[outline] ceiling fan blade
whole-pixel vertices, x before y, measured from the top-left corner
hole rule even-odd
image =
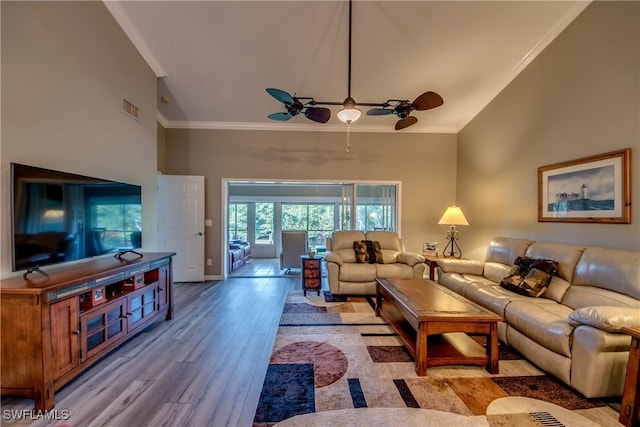
[[[288,114],[290,113],[278,112],[280,113],[274,113],[269,115],[268,118],[273,120],[282,121],[287,121],[291,119],[292,115]]]
[[[389,109],[381,108],[372,108],[374,109],[369,109],[366,114],[371,116],[375,116],[388,115],[393,113],[393,110]]]
[[[444,102],[442,97],[438,94],[434,92],[427,91],[416,98],[414,102],[412,103],[412,107],[417,110],[426,110],[435,108],[441,106]]]
[[[294,104],[294,100],[292,96],[288,93],[282,90],[277,89],[273,88],[267,88],[266,91],[272,96],[279,101],[285,104]]]
[[[321,107],[310,107],[303,113],[307,118],[315,122],[324,123],[328,122],[331,116],[331,110],[327,108]]]
[[[396,124],[395,126],[395,130],[399,130],[404,129],[418,122],[417,118],[413,116],[409,116],[404,119],[399,120]]]

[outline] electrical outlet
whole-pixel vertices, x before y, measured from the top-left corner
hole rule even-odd
[[[208,259],[206,260],[207,266],[212,266],[212,259]]]

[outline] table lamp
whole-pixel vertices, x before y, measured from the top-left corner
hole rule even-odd
[[[446,257],[450,257],[461,258],[462,254],[460,247],[456,243],[459,237],[456,225],[470,225],[462,212],[461,208],[454,205],[447,208],[441,219],[438,223],[439,224],[449,225],[450,227],[447,233],[447,238],[449,241],[442,254]]]

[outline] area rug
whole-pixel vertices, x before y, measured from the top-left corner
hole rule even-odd
[[[273,351],[254,419],[254,427],[298,425],[367,425],[423,425],[426,419],[433,425],[540,426],[616,426],[618,414],[608,403],[597,399],[585,399],[561,382],[539,370],[508,346],[500,344],[500,374],[491,375],[481,366],[450,366],[429,368],[426,377],[417,377],[413,359],[394,332],[382,319],[375,316],[372,298],[346,298],[342,300],[323,294],[317,296],[296,291],[289,294],[283,311]]]

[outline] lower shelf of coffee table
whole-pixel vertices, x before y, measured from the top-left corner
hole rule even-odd
[[[474,365],[483,366],[487,365],[488,361],[485,347],[465,333],[459,332],[452,332],[429,336],[427,340],[427,366],[431,367],[449,365]],[[416,358],[417,332],[412,326],[400,313],[394,306],[385,301],[386,303],[382,305],[382,316],[396,332],[401,340],[405,345],[414,359]]]

